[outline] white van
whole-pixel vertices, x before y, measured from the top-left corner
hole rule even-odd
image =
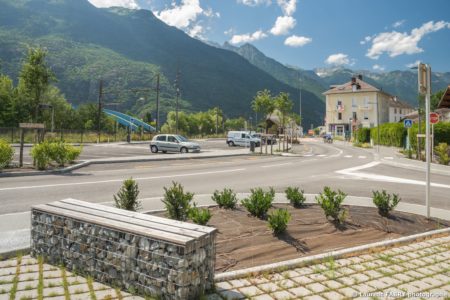
[[[227,137],[226,143],[231,147],[232,146],[239,146],[250,147],[250,142],[254,142],[256,147],[259,147],[261,141],[258,137],[253,137],[249,131],[229,131]]]

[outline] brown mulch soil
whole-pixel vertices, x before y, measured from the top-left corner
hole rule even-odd
[[[428,221],[425,217],[401,212],[393,212],[389,218],[383,218],[378,215],[377,209],[357,206],[345,207],[348,211],[348,216],[345,226],[338,228],[326,219],[322,210],[318,205],[309,205],[296,209],[289,205],[277,204],[274,208],[287,208],[292,216],[286,232],[279,236],[274,236],[268,226],[266,221],[249,216],[245,208],[239,207],[235,210],[220,209],[216,207],[210,208],[212,217],[208,224],[218,229],[216,249],[216,272],[222,272],[257,266],[350,247],[432,230],[442,227],[450,226],[449,222]]]

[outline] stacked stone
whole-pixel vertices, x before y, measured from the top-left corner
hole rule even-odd
[[[215,231],[208,235],[203,239],[196,241],[188,247],[128,232],[124,228],[120,230],[102,225],[79,220],[70,217],[53,214],[33,208],[32,212],[31,253],[34,257],[41,256],[49,263],[56,265],[63,263],[67,269],[80,274],[92,276],[94,280],[144,296],[148,295],[168,299],[198,299],[200,295],[213,287],[215,255]]]

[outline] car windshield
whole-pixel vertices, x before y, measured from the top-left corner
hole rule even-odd
[[[182,142],[188,142],[188,139],[180,135],[178,135],[176,136],[179,141]]]

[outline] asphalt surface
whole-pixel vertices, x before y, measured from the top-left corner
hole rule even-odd
[[[161,155],[161,153],[156,154],[152,154],[149,149],[150,142],[134,142],[130,144],[122,142],[116,143],[88,144],[84,144],[82,153],[79,158],[79,160],[86,160],[103,158],[114,157],[125,157],[147,155]],[[213,149],[228,150],[236,149],[236,147],[230,147],[226,144],[225,139],[211,139],[207,140],[191,140],[200,144],[202,150],[209,150]],[[31,164],[32,160],[30,153],[31,148],[29,144],[24,149],[24,164]],[[15,148],[14,160],[18,162],[19,158],[20,148],[16,145]]]
[[[156,162],[122,163],[90,166],[65,175],[49,175],[0,179],[0,196],[2,207],[1,214],[18,213],[28,211],[32,205],[46,203],[70,197],[81,200],[100,203],[111,203],[114,195],[119,189],[123,180],[132,177],[137,180],[140,190],[140,198],[147,208],[160,207],[160,199],[154,199],[163,195],[163,188],[171,185],[172,181],[180,182],[186,190],[198,194],[212,194],[216,189],[231,188],[237,192],[244,193],[255,187],[274,187],[277,192],[283,192],[287,186],[297,186],[305,190],[305,193],[320,193],[324,186],[340,189],[352,196],[371,196],[373,190],[386,190],[391,193],[398,193],[404,202],[424,205],[425,191],[424,183],[425,177],[424,172],[387,165],[375,160],[375,151],[356,148],[340,144],[325,144],[317,140],[305,140],[303,145],[297,146],[296,152],[302,153],[303,157],[267,157],[253,156],[192,160]],[[431,206],[450,210],[450,175],[433,174],[432,182],[438,185],[432,188]],[[134,145],[129,147],[140,147],[146,145]]]

